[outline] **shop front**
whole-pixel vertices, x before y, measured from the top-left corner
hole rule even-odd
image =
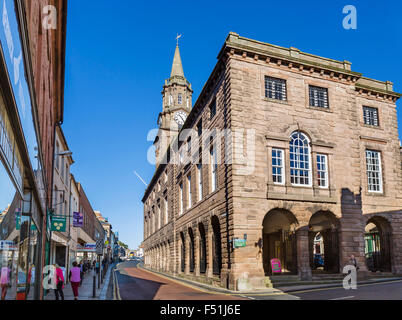
[[[46,198],[39,139],[37,121],[36,109],[31,103],[31,91],[27,81],[30,77],[30,72],[26,68],[27,57],[26,44],[22,40],[19,23],[21,10],[20,1],[10,1],[0,0],[0,14],[2,21],[0,25],[0,191],[0,211],[1,215],[0,230],[0,269],[9,283],[9,289],[5,298],[22,300],[29,299],[39,299],[41,290],[40,283],[42,265],[41,256],[42,223],[46,205]]]

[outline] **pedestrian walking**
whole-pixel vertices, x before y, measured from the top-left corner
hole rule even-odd
[[[73,292],[74,296],[74,300],[78,300],[79,293],[78,290],[79,287],[81,282],[81,271],[79,267],[78,266],[77,262],[74,261],[73,263],[73,267],[70,271],[69,275],[69,279],[71,283],[71,285]]]
[[[356,272],[359,268],[359,267],[356,259],[354,255],[351,255],[350,258],[349,263],[355,267],[356,268]]]
[[[61,298],[61,300],[64,300],[64,295],[63,291],[64,287],[64,277],[63,270],[56,264],[54,264],[55,270],[55,286],[54,290],[55,294],[55,297],[58,302],[59,299],[59,295]]]
[[[1,292],[2,290],[1,296],[1,300],[5,300],[10,282],[10,276],[11,270],[8,266],[1,268],[0,280]]]

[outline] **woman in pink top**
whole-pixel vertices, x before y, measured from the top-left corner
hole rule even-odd
[[[64,287],[64,275],[62,269],[56,264],[54,264],[55,270],[55,280],[56,288],[54,289],[56,300],[59,300],[59,295],[61,298],[61,300],[64,300],[64,295],[63,291]]]
[[[80,284],[81,280],[81,271],[77,264],[78,263],[74,261],[73,264],[73,268],[70,270],[69,277],[71,284],[74,296],[74,300],[77,300],[78,294],[78,288]]]
[[[11,271],[9,267],[2,267],[1,269],[0,280],[0,284],[2,292],[1,297],[2,300],[5,300],[10,280],[10,273]]]

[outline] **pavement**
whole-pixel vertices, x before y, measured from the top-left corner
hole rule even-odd
[[[269,288],[262,290],[250,292],[241,292],[227,290],[223,288],[218,288],[174,277],[145,269],[135,261],[127,261],[118,264],[113,274],[114,289],[110,293],[109,298],[116,300],[236,300],[240,299],[257,300],[366,300],[402,300],[402,279],[377,279],[359,283],[356,289],[345,290],[341,284],[304,285],[278,288]]]
[[[110,265],[104,279],[99,288],[98,287],[98,277],[95,272],[96,271],[92,270],[86,273],[82,282],[82,284],[79,288],[79,295],[78,300],[105,300],[108,287],[111,284],[109,279],[114,265]],[[66,300],[74,300],[74,296],[70,282],[69,284],[65,284],[63,292]],[[44,298],[44,300],[55,300],[55,295],[53,290],[49,290],[47,294]],[[96,286],[95,299],[93,296],[93,278],[94,274],[96,277]]]

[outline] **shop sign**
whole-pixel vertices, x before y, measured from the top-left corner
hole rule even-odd
[[[244,239],[234,239],[233,242],[234,248],[236,248],[245,247],[246,245],[246,240]]]
[[[53,216],[51,220],[51,231],[64,232],[66,231],[66,217],[57,216]]]
[[[73,212],[73,227],[83,227],[83,222],[84,218],[82,213],[78,212]]]
[[[20,230],[21,228],[21,210],[19,207],[15,212],[15,216],[16,230]]]
[[[17,251],[17,245],[12,241],[1,240],[0,243],[0,250],[11,251]]]
[[[96,243],[88,243],[83,246],[78,244],[77,245],[77,251],[82,252],[96,252]]]
[[[275,273],[280,273],[282,272],[281,263],[279,259],[273,258],[275,259],[271,259],[271,264],[272,272]]]

